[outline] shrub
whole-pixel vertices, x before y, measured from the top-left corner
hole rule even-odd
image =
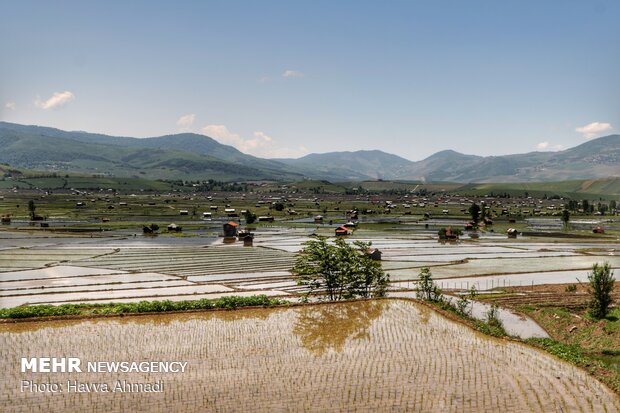
[[[615,281],[609,264],[607,262],[601,265],[597,263],[592,267],[592,272],[588,274],[589,286],[588,291],[591,297],[591,300],[589,306],[589,311],[591,316],[598,319],[606,317],[613,299],[611,294],[614,288],[614,283]]]
[[[499,317],[499,308],[496,304],[492,304],[486,313],[486,322],[489,326],[503,329],[503,324],[500,318]]]
[[[441,289],[436,285],[432,279],[432,275],[428,267],[425,267],[420,270],[419,276],[417,293],[417,297],[421,299],[426,301],[437,302],[443,302],[443,295]]]
[[[456,303],[456,310],[459,314],[464,315],[471,315],[471,310],[470,305],[472,300],[476,297],[477,293],[476,287],[472,285],[472,286],[468,293],[460,295]]]

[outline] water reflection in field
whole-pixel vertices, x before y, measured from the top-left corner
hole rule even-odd
[[[518,411],[619,411],[620,402],[616,396],[585,372],[537,350],[514,342],[489,338],[411,302],[399,300],[376,301],[317,305],[288,308],[261,309],[166,315],[155,315],[86,321],[62,321],[46,323],[0,324],[0,343],[5,363],[4,380],[0,381],[0,410],[16,412],[72,412],[79,411],[104,412],[305,411],[441,411],[445,412]],[[166,389],[161,393],[78,393],[66,394],[22,393],[19,388],[21,379],[38,377],[20,372],[18,358],[42,355],[79,357],[84,361],[187,361],[189,367],[184,374],[147,373],[52,373],[44,375],[46,381],[114,382],[119,379],[137,382],[163,381]]]

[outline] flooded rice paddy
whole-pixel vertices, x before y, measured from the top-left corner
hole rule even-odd
[[[131,234],[90,237],[79,236],[49,235],[3,232],[0,237],[0,307],[40,303],[134,301],[149,299],[189,299],[231,293],[266,293],[292,299],[303,292],[290,272],[297,253],[310,238],[314,228],[292,229],[274,226],[257,230],[253,248],[243,247],[238,243],[227,245],[215,237],[135,237]],[[579,240],[572,242],[560,239],[520,238],[511,241],[505,237],[463,241],[457,244],[440,243],[434,238],[421,232],[396,231],[392,233],[359,229],[351,239],[372,242],[372,246],[382,251],[382,265],[390,275],[393,289],[413,289],[421,267],[430,267],[434,277],[444,289],[469,288],[472,284],[482,291],[504,286],[531,285],[583,281],[594,263],[607,261],[615,268],[620,268],[619,244],[610,240],[594,242]]]
[[[334,412],[348,411],[537,412],[611,412],[620,410],[620,399],[585,372],[528,346],[482,335],[461,324],[450,321],[423,306],[405,300],[380,300],[283,308],[158,315],[77,321],[32,322],[0,325],[0,340],[5,380],[0,381],[0,410],[66,412],[85,410],[98,412],[311,411]],[[62,373],[34,374],[19,372],[19,358],[43,355],[79,357],[83,361],[188,361],[185,373]],[[133,382],[163,382],[164,390],[159,393],[74,393],[69,397],[56,397],[43,393],[24,393],[20,391],[21,380],[30,380],[65,383],[69,380],[114,384],[118,379]]]

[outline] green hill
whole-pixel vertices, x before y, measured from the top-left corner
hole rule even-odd
[[[273,161],[263,160],[245,155],[231,147],[220,144],[208,137],[199,135],[179,135],[178,142],[174,141],[175,135],[149,139],[126,138],[76,132],[66,132],[55,129],[11,124],[0,122],[0,162],[29,169],[62,172],[70,172],[119,176],[147,177],[151,179],[196,179],[239,180],[265,179],[280,180],[302,178],[301,174],[288,171],[286,166]]]
[[[304,173],[315,178],[338,180],[388,179],[399,176],[412,162],[403,158],[377,150],[367,151],[361,150],[353,152],[334,152],[319,154],[310,154],[298,159],[280,159],[281,162],[294,167]]]
[[[620,176],[620,134],[595,139],[573,148],[557,152],[535,152],[524,154],[486,157],[462,154],[449,150],[439,152],[421,161],[413,162],[398,156],[379,151],[334,152],[308,155],[298,159],[263,159],[245,154],[230,146],[221,144],[208,136],[188,133],[148,138],[117,137],[83,132],[69,132],[47,127],[29,126],[0,122],[0,161],[12,165],[36,170],[164,179],[264,180],[291,181],[306,179],[326,180],[339,182],[373,180],[399,180],[429,182],[531,182],[600,179]]]

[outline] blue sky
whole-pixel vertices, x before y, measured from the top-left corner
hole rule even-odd
[[[565,148],[620,130],[620,1],[470,1],[401,1],[382,2],[346,1],[248,1],[210,2],[102,1],[4,2],[0,16],[0,120],[125,136],[149,137],[184,131],[202,132],[251,154],[268,157],[285,157],[338,150],[379,149],[417,161],[445,148],[484,156]]]

